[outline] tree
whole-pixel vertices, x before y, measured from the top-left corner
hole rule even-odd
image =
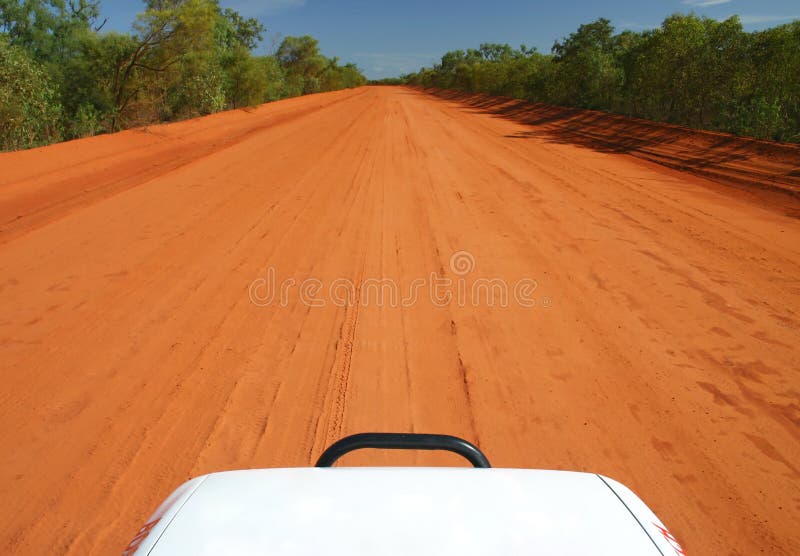
[[[250,55],[249,51],[242,49],[238,49],[229,53],[224,64],[226,97],[231,108],[236,108],[256,105],[266,100],[266,92],[269,86],[267,72],[262,62]]]
[[[230,49],[243,48],[249,51],[254,50],[263,39],[263,35],[267,30],[256,18],[244,18],[237,12],[227,7],[219,16],[216,29],[217,39],[222,49]]]
[[[756,70],[750,78],[741,106],[736,118],[741,133],[786,141],[800,141],[800,20],[789,24],[758,32],[753,34],[749,44],[751,66]]]
[[[614,51],[613,28],[609,20],[602,18],[588,24],[581,25],[577,32],[571,34],[561,42],[556,42],[552,48],[561,92],[561,101],[588,108],[608,108],[611,104],[611,99],[617,95],[622,81],[622,76],[615,62]]]
[[[77,37],[88,31],[97,31],[103,26],[93,27],[99,16],[99,0],[0,0],[0,31],[7,35],[11,45],[22,47],[31,56],[37,61],[47,65],[49,71],[60,73],[62,64],[67,61],[74,55]]]
[[[215,31],[219,60],[224,73],[225,93],[228,106],[234,108],[254,105],[264,101],[267,87],[267,76],[262,64],[251,55],[251,51],[260,43],[266,30],[258,20],[244,18],[231,9],[226,9],[218,15]]]
[[[199,72],[209,69],[209,65],[202,60],[202,55],[212,48],[218,6],[213,0],[147,0],[145,12],[139,15],[134,26],[135,31],[133,48],[115,70],[113,82],[114,98],[114,114],[112,118],[112,131],[116,130],[131,102],[138,97],[145,110],[158,117],[160,111],[169,116],[174,112],[164,105],[164,99],[169,96],[169,89],[177,83],[189,83],[189,89],[200,95],[199,102],[211,107],[216,96],[214,74],[208,79],[196,74],[187,76],[187,70],[194,69]],[[185,62],[184,67],[176,67],[181,61]],[[188,59],[181,59],[189,53],[193,55]]]
[[[541,55],[523,45],[517,50],[503,44],[482,44],[478,49],[457,50],[446,53],[438,64],[405,77],[407,83],[503,95],[556,104],[604,110],[656,120],[765,138],[800,141],[800,21],[754,33],[745,33],[737,16],[721,21],[694,15],[675,14],[666,18],[659,28],[640,32],[626,31],[616,34],[608,19],[602,19],[580,26],[577,31],[554,44],[550,55]]]
[[[293,37],[283,41],[280,56],[253,56],[252,50],[260,43],[266,28],[256,19],[243,17],[231,8],[221,8],[218,0],[145,0],[145,9],[137,18],[131,33],[101,33],[99,0],[0,0],[0,36],[4,66],[0,70],[0,123],[2,147],[13,148],[42,144],[62,137],[77,138],[128,127],[212,113],[223,109],[247,106],[290,96],[363,84],[365,80],[356,66],[325,58],[313,37]]]
[[[310,36],[294,37],[289,36],[284,39],[276,52],[275,57],[286,72],[286,92],[287,96],[320,92],[319,76],[328,63],[319,51],[317,40]]]
[[[267,102],[277,100],[284,97],[283,93],[285,89],[285,72],[279,63],[275,56],[264,56],[254,58],[265,78],[266,85],[263,92],[262,101]]]
[[[117,68],[123,64],[135,47],[135,40],[129,35],[114,33],[105,33],[85,32],[77,40],[76,55],[64,62],[61,80],[61,95],[65,118],[64,125],[67,138],[84,137],[112,129],[112,118],[116,110],[113,78]]]
[[[0,36],[0,123],[0,148],[7,150],[27,148],[60,139],[59,121],[62,106],[58,103],[56,88],[47,75],[45,68],[33,59],[21,48],[10,44],[7,38]]]

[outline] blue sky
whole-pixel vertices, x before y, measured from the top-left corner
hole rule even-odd
[[[601,17],[608,17],[617,28],[638,30],[658,26],[665,16],[677,12],[692,12],[722,19],[734,14],[740,15],[747,30],[761,29],[800,18],[800,2],[793,0],[577,0],[543,1],[531,0],[457,1],[413,0],[389,2],[373,0],[220,0],[223,7],[232,7],[244,15],[259,18],[269,31],[260,50],[267,52],[281,36],[309,34],[319,39],[322,50],[328,56],[336,55],[344,62],[354,62],[371,78],[394,76],[416,70],[437,61],[447,50],[476,47],[483,42],[498,42],[536,47],[543,52],[549,52],[553,42],[575,30],[579,25]],[[142,3],[137,0],[102,0],[103,15],[110,18],[106,28],[128,31],[137,12],[141,11]]]

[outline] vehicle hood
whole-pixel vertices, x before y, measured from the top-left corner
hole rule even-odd
[[[184,485],[152,518],[145,538],[132,554],[159,556],[201,555],[412,554],[418,556],[430,554],[545,554],[577,555],[598,554],[630,555],[682,554],[663,525],[639,498],[619,483],[598,475],[561,471],[449,468],[307,468],[239,471],[206,475]]]

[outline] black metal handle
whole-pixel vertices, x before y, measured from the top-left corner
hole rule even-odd
[[[454,436],[430,434],[380,433],[363,433],[346,437],[336,442],[326,449],[316,462],[316,467],[331,467],[339,458],[352,451],[363,449],[441,450],[455,453],[465,458],[476,468],[490,468],[491,466],[487,458],[477,447],[463,439]]]

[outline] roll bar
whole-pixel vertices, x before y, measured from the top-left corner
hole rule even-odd
[[[367,449],[410,450],[437,450],[453,452],[465,458],[476,468],[490,468],[491,466],[486,456],[475,446],[469,442],[455,436],[432,434],[382,433],[362,433],[343,438],[333,444],[325,450],[316,463],[316,467],[332,467],[337,460],[346,454],[356,450]]]

